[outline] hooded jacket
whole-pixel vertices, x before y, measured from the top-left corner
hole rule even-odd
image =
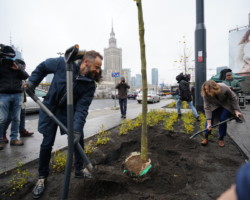
[[[182,80],[181,82],[180,80],[179,87],[179,96],[180,100],[185,101],[192,101],[192,98],[189,84],[186,80]]]
[[[186,76],[182,73],[177,76],[176,75],[176,79],[179,84],[179,99],[183,101],[192,101],[192,99],[189,83],[187,80]]]

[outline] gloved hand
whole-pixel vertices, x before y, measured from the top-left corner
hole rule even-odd
[[[26,82],[25,82],[23,86],[26,93],[31,96],[35,94],[35,86],[32,82],[28,81]]]
[[[81,133],[76,131],[74,131],[74,144],[78,143],[80,139],[81,135]]]

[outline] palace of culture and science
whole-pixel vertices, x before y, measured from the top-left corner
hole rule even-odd
[[[136,76],[135,77],[131,77],[131,69],[127,68],[122,68],[122,49],[117,47],[117,43],[113,27],[112,27],[109,40],[109,46],[108,48],[104,48],[104,63],[103,76],[103,80],[100,85],[98,85],[95,96],[98,98],[107,97],[115,92],[115,85],[119,82],[121,77],[124,77],[126,81],[131,86],[131,90],[139,90],[141,87],[141,74],[136,74]],[[158,86],[158,70],[159,69],[153,68],[152,74],[153,74],[152,80],[157,80],[157,82],[152,85],[148,85],[151,89]],[[120,73],[120,77],[117,77],[118,78],[112,77],[112,73]],[[153,72],[155,72],[155,70],[157,70],[157,74]]]
[[[109,47],[104,49],[104,61],[103,80],[103,84],[108,83],[110,84],[111,83],[115,84],[115,78],[113,76],[112,78],[112,73],[120,73],[120,75],[121,76],[116,78],[117,79],[116,81],[117,83],[120,79],[120,77],[124,77],[125,77],[126,82],[130,83],[131,79],[131,73],[130,69],[122,69],[122,50],[121,48],[117,48],[117,45],[114,31],[112,26],[112,28],[109,40]]]
[[[104,63],[103,76],[103,80],[97,88],[95,95],[98,98],[107,97],[115,92],[115,85],[119,82],[121,77],[124,77],[126,81],[130,86],[131,84],[131,70],[129,69],[123,69],[122,66],[122,49],[117,47],[117,44],[114,31],[112,26],[109,41],[109,46],[108,48],[104,48]],[[112,77],[112,73],[120,73],[120,76],[115,78],[116,77]]]

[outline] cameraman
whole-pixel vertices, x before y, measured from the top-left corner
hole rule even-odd
[[[127,96],[128,90],[126,89],[130,89],[130,86],[125,82],[125,78],[123,77],[121,77],[121,82],[116,85],[116,89],[118,89],[118,96],[120,108],[121,114],[121,118],[126,118],[127,102]]]
[[[15,52],[12,47],[0,44],[0,150],[4,149],[3,135],[5,131],[5,126],[8,119],[8,115],[10,115],[12,121],[10,139],[11,139],[10,144],[11,145],[19,146],[24,145],[22,141],[18,139],[19,126],[20,122],[20,116],[22,101],[22,81],[28,78],[29,76],[18,64],[14,62],[13,58],[15,57]]]
[[[29,137],[33,135],[34,133],[35,132],[30,132],[25,129],[25,121],[26,113],[25,109],[26,107],[26,103],[27,99],[26,98],[26,94],[24,90],[23,86],[22,84],[22,91],[23,89],[22,98],[22,104],[20,116],[20,123],[19,127],[20,137]],[[5,130],[3,137],[3,139],[4,143],[8,143],[9,141],[7,137],[7,130],[11,122],[11,117],[10,114],[6,123]],[[26,69],[26,65],[24,61],[20,59],[15,59],[15,61],[14,61],[20,68],[24,70]],[[23,81],[23,85],[25,82],[23,79]]]

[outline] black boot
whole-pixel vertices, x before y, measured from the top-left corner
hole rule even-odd
[[[78,178],[86,178],[91,179],[92,177],[92,173],[87,170],[89,169],[85,168],[79,171],[75,171],[75,177]]]

